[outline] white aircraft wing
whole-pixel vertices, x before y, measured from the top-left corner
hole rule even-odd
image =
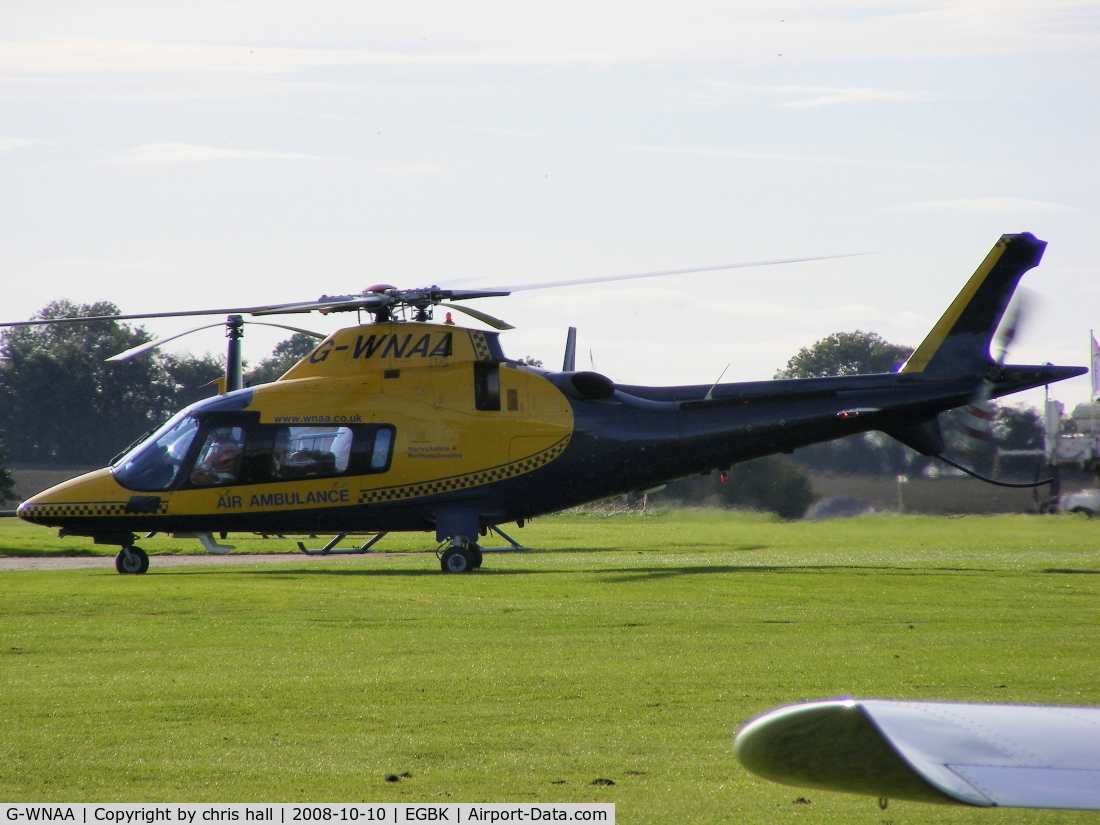
[[[1100,810],[1100,708],[990,705],[916,702],[836,700],[783,707],[750,721],[736,735],[733,749],[744,766],[759,776],[784,784],[866,794],[883,798],[976,806]]]

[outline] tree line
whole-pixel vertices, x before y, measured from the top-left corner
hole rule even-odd
[[[224,374],[224,357],[177,355],[156,351],[121,362],[107,362],[107,358],[154,339],[146,329],[117,321],[84,322],[7,328],[0,335],[0,439],[6,449],[7,460],[14,463],[66,465],[104,465],[126,447],[183,407],[217,392],[215,381]],[[245,374],[246,383],[258,383],[273,380],[314,347],[311,337],[296,334]],[[51,303],[31,317],[35,320],[120,314],[117,306],[106,301],[83,305],[60,299]]]

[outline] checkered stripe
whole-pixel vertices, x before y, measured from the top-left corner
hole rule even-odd
[[[560,455],[568,444],[571,437],[567,436],[549,448],[520,460],[501,465],[474,473],[450,477],[409,485],[360,491],[358,504],[367,504],[405,499],[432,495],[479,486],[514,477],[534,470],[546,464]]]
[[[478,331],[471,331],[470,332],[472,342],[477,359],[483,361],[492,360],[491,352],[486,338],[484,334]]]
[[[127,502],[70,502],[59,504],[48,504],[24,505],[19,508],[20,515],[28,518],[45,517],[87,517],[149,515],[149,513],[126,513]],[[162,501],[156,514],[167,515],[168,507],[167,501]]]

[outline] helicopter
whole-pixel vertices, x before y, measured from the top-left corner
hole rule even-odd
[[[730,465],[862,432],[880,430],[919,452],[948,461],[937,415],[977,399],[987,400],[1081,375],[1085,367],[1006,365],[989,350],[1020,278],[1039,263],[1046,244],[1029,233],[1003,235],[911,357],[896,373],[672,387],[624,386],[593,370],[576,370],[574,337],[570,336],[562,371],[541,369],[505,356],[498,335],[511,325],[458,302],[536,288],[734,267],[722,267],[478,290],[374,286],[360,294],[290,304],[117,316],[112,319],[232,313],[226,323],[239,330],[242,315],[266,316],[313,312],[366,311],[373,320],[332,333],[274,383],[240,387],[240,371],[229,364],[225,392],[186,407],[107,466],[44,491],[19,505],[17,515],[26,521],[120,548],[115,567],[122,574],[143,574],[149,568],[149,556],[135,544],[139,533],[196,536],[210,552],[229,552],[214,536],[234,532],[336,536],[319,553],[364,552],[389,531],[434,531],[443,572],[470,573],[484,562],[479,539],[493,530],[519,547],[500,527],[612,496],[651,489],[678,478],[729,469]],[[439,305],[463,312],[497,330],[487,331],[432,320]],[[335,549],[347,536],[370,534],[372,539],[356,550]],[[17,324],[96,320],[84,317]]]

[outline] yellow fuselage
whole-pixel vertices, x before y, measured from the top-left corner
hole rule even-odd
[[[192,484],[185,471],[164,489],[127,489],[113,468],[102,469],[59,485],[25,502],[18,512],[22,518],[78,532],[82,523],[143,531],[162,521],[178,531],[194,516],[235,529],[266,530],[272,514],[282,514],[277,524],[290,531],[294,513],[406,502],[453,491],[468,490],[528,473],[559,457],[569,442],[574,419],[568,400],[550,381],[520,363],[502,360],[493,335],[454,326],[419,323],[385,323],[348,328],[335,333],[277,381],[196,405],[199,419],[205,408],[234,407],[264,428],[347,428],[384,427],[392,431],[391,453],[382,470],[362,474],[346,471],[326,476],[242,483]],[[213,412],[200,429],[235,420],[234,413]],[[185,461],[195,462],[195,446]],[[321,529],[311,521],[302,529]],[[331,529],[340,530],[338,515]]]

